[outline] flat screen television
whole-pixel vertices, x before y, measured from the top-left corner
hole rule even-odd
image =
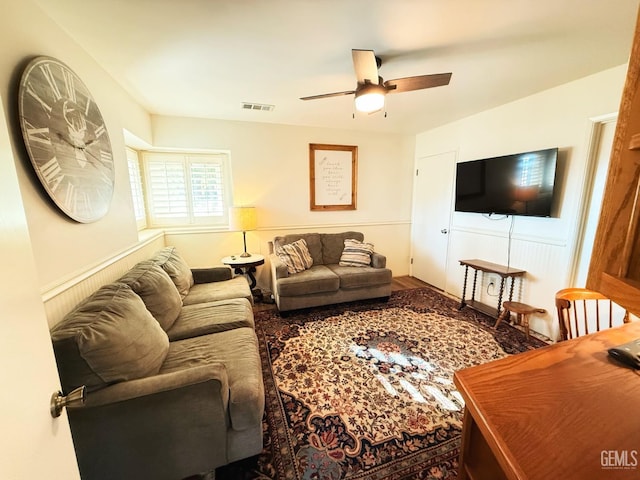
[[[557,148],[548,149],[456,163],[455,211],[494,214],[519,215],[545,217],[550,217],[554,196],[556,168],[558,152]]]

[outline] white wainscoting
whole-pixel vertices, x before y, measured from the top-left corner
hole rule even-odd
[[[48,323],[50,328],[62,320],[66,314],[82,301],[102,286],[117,279],[138,262],[149,258],[156,252],[165,246],[164,233],[160,231],[150,236],[129,249],[73,275],[69,278],[63,279],[55,285],[49,286],[42,292],[42,296]]]
[[[508,255],[509,241],[507,233],[477,229],[453,227],[451,233],[447,266],[447,293],[461,298],[464,278],[464,268],[457,262],[462,259],[479,259],[507,266],[527,271],[522,281],[516,279],[513,300],[523,302],[547,310],[547,314],[531,316],[531,329],[555,340],[558,329],[555,310],[555,292],[567,285],[567,273],[572,258],[566,241],[559,238],[543,238],[530,235],[513,235],[511,239],[511,251]],[[497,306],[498,296],[498,289],[491,290],[487,287],[492,276],[479,273],[475,299],[490,305]],[[473,272],[470,268],[466,296],[470,298],[473,279]],[[502,300],[508,300],[508,288]]]

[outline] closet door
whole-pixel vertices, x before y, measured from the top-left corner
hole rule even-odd
[[[452,203],[452,192],[456,155],[455,151],[424,157],[417,160],[414,187],[412,219],[412,256],[411,275],[444,291],[446,283],[446,270]]]

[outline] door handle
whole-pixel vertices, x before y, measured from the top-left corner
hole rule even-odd
[[[441,233],[443,234],[447,234],[448,232],[449,231],[445,228],[446,229],[441,229]]]

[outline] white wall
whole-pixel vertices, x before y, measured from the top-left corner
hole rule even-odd
[[[175,148],[222,149],[231,151],[234,197],[235,205],[255,205],[258,209],[258,231],[247,233],[248,249],[256,253],[268,253],[267,242],[275,236],[294,231],[343,231],[349,229],[363,231],[366,239],[374,243],[376,249],[387,256],[387,264],[395,276],[408,275],[409,255],[411,200],[414,138],[409,136],[291,126],[215,120],[152,116],[154,147]],[[309,143],[358,145],[357,206],[356,211],[309,211]],[[221,257],[243,250],[241,233],[211,232],[192,234],[186,232],[168,232],[165,242],[176,246],[190,264],[202,266],[218,263]],[[266,268],[260,268],[259,275],[260,286],[269,289]]]
[[[532,328],[553,338],[557,330],[554,297],[556,291],[567,286],[572,264],[577,222],[581,215],[579,209],[586,167],[590,118],[618,111],[626,70],[623,65],[461,120],[417,135],[416,140],[416,158],[453,150],[458,151],[458,161],[463,161],[553,147],[560,147],[558,178],[559,199],[555,218],[534,218],[516,217],[513,231],[510,266],[527,270],[527,277],[520,288],[517,283],[515,299],[546,309],[549,313],[531,319]],[[463,269],[458,263],[459,259],[476,258],[507,265],[508,234],[511,218],[497,222],[479,214],[453,213],[447,267],[447,291],[457,296],[462,293]],[[486,300],[495,304],[497,298]]]
[[[2,339],[0,343],[1,379],[5,391],[0,402],[3,433],[0,448],[0,477],[8,479],[47,478],[79,479],[66,413],[54,420],[49,413],[49,398],[60,386],[40,292],[135,243],[137,235],[131,204],[122,130],[124,126],[142,138],[151,139],[150,119],[147,113],[127,96],[104,71],[30,0],[3,2],[0,18],[0,97],[2,101],[0,128],[0,197],[0,230],[4,267],[0,299],[2,303]],[[115,191],[110,213],[102,220],[90,225],[78,224],[65,218],[48,199],[34,175],[22,141],[17,112],[18,81],[27,62],[37,55],[53,56],[66,63],[83,79],[101,108],[112,141],[116,166]]]
[[[150,116],[118,86],[79,45],[54,23],[30,0],[5,2],[0,19],[0,94],[3,99],[12,141],[17,173],[26,214],[41,287],[45,290],[63,279],[73,276],[88,265],[96,263],[137,242],[137,228],[131,207],[130,192],[122,129],[127,128],[141,138],[151,140]],[[100,108],[107,125],[113,149],[116,170],[115,189],[110,210],[106,217],[92,224],[79,224],[67,218],[50,202],[35,176],[23,145],[17,117],[17,94],[19,79],[26,64],[32,57],[40,55],[53,56],[70,66],[86,84]]]

